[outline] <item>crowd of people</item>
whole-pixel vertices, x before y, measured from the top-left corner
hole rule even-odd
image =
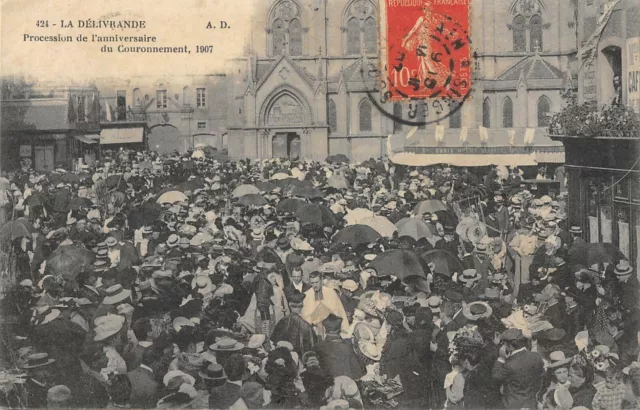
[[[68,407],[197,408],[230,409],[277,408],[361,409],[365,408],[578,409],[637,409],[640,405],[638,282],[635,270],[620,252],[605,244],[587,244],[579,226],[567,226],[566,192],[539,192],[524,183],[518,169],[494,168],[482,176],[468,170],[440,166],[409,168],[374,159],[353,165],[343,156],[329,157],[326,162],[281,159],[220,161],[200,150],[173,156],[122,150],[105,153],[103,160],[74,173],[60,169],[44,174],[25,167],[0,181],[3,224],[0,228],[1,267],[6,295],[3,300],[2,407]]]

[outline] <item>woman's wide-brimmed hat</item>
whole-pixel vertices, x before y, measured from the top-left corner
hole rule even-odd
[[[102,303],[106,305],[113,305],[119,303],[123,301],[131,296],[131,291],[127,289],[123,289],[122,285],[116,284],[106,289],[106,295],[103,300]]]
[[[195,276],[192,281],[191,284],[192,289],[196,289],[198,293],[203,294],[201,295],[206,295],[213,292],[217,288],[213,284],[209,276],[200,274]]]
[[[468,320],[473,321],[477,321],[477,320],[490,317],[492,314],[492,309],[490,305],[485,302],[479,301],[467,304],[463,309],[463,314]]]
[[[24,369],[31,369],[40,367],[48,365],[56,361],[55,359],[49,358],[48,354],[43,352],[44,353],[36,353],[26,356],[27,363],[21,367]]]
[[[547,368],[555,368],[567,365],[572,361],[572,357],[565,357],[565,353],[562,351],[554,351],[549,355],[550,362],[547,366]]]
[[[212,344],[210,347],[211,350],[216,351],[226,352],[237,351],[242,349],[246,346],[244,344],[239,342],[234,339],[224,337],[226,338],[221,338],[216,341],[216,343]]]
[[[361,353],[366,357],[372,360],[377,361],[381,359],[382,354],[381,350],[375,343],[371,342],[361,342],[358,346]]]

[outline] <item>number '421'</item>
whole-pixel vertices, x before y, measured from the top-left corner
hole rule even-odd
[[[49,27],[49,25],[48,20],[37,20],[36,25],[36,27],[40,27],[44,28]]]

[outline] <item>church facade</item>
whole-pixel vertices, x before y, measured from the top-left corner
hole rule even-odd
[[[379,2],[375,0],[271,0],[258,6],[244,57],[232,62],[231,87],[228,146],[230,157],[238,158],[297,157],[320,160],[331,154],[342,153],[357,161],[389,155],[391,150],[409,150],[425,153],[447,146],[462,153],[478,137],[480,126],[489,129],[489,139],[514,145],[514,136],[523,146],[532,141],[562,150],[544,134],[551,114],[562,106],[562,90],[574,87],[576,43],[575,13],[571,2],[559,0],[476,0],[470,3],[472,51],[475,55],[471,98],[450,117],[419,128],[410,141],[392,145],[388,143],[393,137],[405,136],[411,127],[402,124],[383,114],[370,100],[369,93],[377,96],[376,83],[362,73],[377,65],[379,56]],[[409,102],[385,102],[381,107],[393,116],[409,119]],[[444,138],[434,136],[436,127],[444,127]],[[428,122],[429,113],[426,109],[420,118]],[[535,138],[525,130],[534,128]]]

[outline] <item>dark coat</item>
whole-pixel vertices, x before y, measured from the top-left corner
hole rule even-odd
[[[289,303],[301,304],[305,297],[305,292],[312,287],[308,284],[303,282],[302,288],[302,292],[298,291],[291,283],[284,287],[284,291],[286,298]]]
[[[348,341],[344,340],[339,336],[328,335],[326,339],[318,343],[314,348],[318,354],[321,368],[327,370],[332,377],[347,376],[354,380],[359,380],[365,373],[365,372],[354,351],[352,345]]]
[[[570,386],[569,391],[573,398],[573,406],[576,407],[583,406],[587,408],[591,408],[592,404],[593,398],[596,392],[596,388],[594,387],[592,383],[586,382],[579,388],[577,390]]]
[[[493,381],[490,368],[481,363],[477,368],[469,372],[465,378],[464,393],[464,407],[470,409],[493,409],[501,407],[500,389],[500,385]]]
[[[241,386],[231,383],[227,382],[223,385],[212,389],[209,398],[209,409],[227,409],[237,401],[240,397],[240,390]]]
[[[530,352],[526,350],[517,353],[508,358],[504,364],[500,359],[496,361],[492,370],[492,375],[495,381],[503,385],[503,395],[502,399],[505,408],[511,409],[516,408],[537,408],[537,404],[536,395],[540,388],[541,381],[544,375],[544,363],[542,358],[538,353]]]
[[[580,308],[577,304],[576,306],[569,308],[565,311],[564,324],[563,328],[565,329],[566,333],[567,340],[573,340],[576,334],[582,330],[584,326],[581,320],[581,312]]]
[[[127,373],[127,376],[131,382],[132,388],[129,402],[133,408],[154,408],[159,398],[160,388],[159,390],[159,385],[155,380],[154,374],[150,371],[141,367],[138,367]]]
[[[558,302],[547,309],[544,313],[544,315],[552,325],[556,328],[563,328],[565,319],[565,312],[560,302]]]

